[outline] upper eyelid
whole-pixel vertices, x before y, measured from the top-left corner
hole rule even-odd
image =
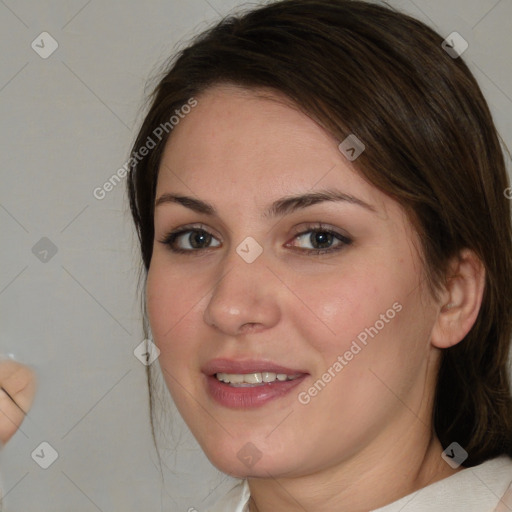
[[[306,222],[302,227],[293,228],[294,236],[297,236],[304,233],[315,230],[320,230],[331,231],[350,239],[350,235],[340,228],[336,228],[319,221],[317,222]],[[166,236],[171,234],[180,235],[189,231],[204,231],[214,236],[213,230],[201,223],[199,224],[186,224],[177,228],[167,231]]]

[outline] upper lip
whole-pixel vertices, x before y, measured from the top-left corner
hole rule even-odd
[[[309,373],[301,369],[294,369],[277,364],[271,361],[259,360],[247,360],[214,359],[206,363],[201,369],[203,373],[210,376],[218,373],[243,374],[265,372],[269,372],[289,375],[305,374]]]

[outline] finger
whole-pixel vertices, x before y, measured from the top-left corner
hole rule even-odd
[[[0,389],[0,447],[9,441],[9,440],[19,428],[25,416],[25,414],[15,403],[9,395],[4,389]]]
[[[17,403],[14,399],[8,392],[8,391],[1,386],[0,385],[0,390],[4,392],[8,397],[10,399],[11,399],[14,404],[26,415],[26,413]]]
[[[36,378],[35,373],[31,368],[27,366],[12,360],[0,361],[0,386],[12,402],[22,411],[26,414],[31,407],[35,393],[36,387]]]

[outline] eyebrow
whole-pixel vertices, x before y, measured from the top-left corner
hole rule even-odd
[[[328,189],[292,196],[286,196],[275,201],[263,212],[262,217],[267,218],[281,217],[297,210],[305,208],[321,202],[347,202],[364,208],[372,212],[376,213],[377,211],[375,207],[356,197],[338,190],[332,189]],[[164,193],[155,201],[155,208],[163,204],[170,203],[175,203],[180,204],[198,213],[205,214],[211,216],[218,216],[218,213],[214,206],[207,202],[201,200],[186,196],[168,193]]]

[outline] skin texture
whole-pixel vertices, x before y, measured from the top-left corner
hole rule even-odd
[[[212,463],[224,472],[237,477],[249,477],[252,511],[332,510],[358,512],[371,510],[454,473],[441,457],[442,448],[432,431],[430,415],[441,349],[461,341],[473,324],[480,308],[485,272],[474,254],[466,250],[452,263],[453,275],[437,304],[427,291],[418,251],[419,241],[399,204],[362,179],[338,149],[338,142],[311,119],[276,96],[271,100],[254,91],[231,86],[214,86],[198,98],[198,106],[174,128],[161,161],[156,196],[171,192],[208,201],[219,211],[216,218],[170,202],[157,206],[155,213],[155,244],[146,287],[148,312],[153,337],[161,352],[159,362],[169,389],[179,411]],[[302,384],[286,396],[255,409],[233,410],[217,404],[208,396],[201,366],[218,356],[231,359],[262,359],[310,373]],[[333,187],[373,205],[375,212],[347,202],[322,202],[275,219],[260,216],[274,199]],[[359,333],[373,325],[396,302],[403,307],[306,406],[298,401],[298,394],[308,390],[349,348]],[[161,241],[172,230],[191,223],[213,235],[209,245],[185,254],[174,253]],[[308,223],[320,223],[352,239],[352,243],[326,255],[307,254],[315,248]],[[237,246],[249,235],[259,243],[264,252],[250,265],[236,253]],[[249,468],[236,454],[250,441],[262,457]],[[189,234],[182,235],[175,244],[191,250]],[[329,247],[341,244],[335,238]]]
[[[9,441],[22,423],[26,414],[30,408],[32,404],[36,389],[36,383],[35,374],[32,369],[25,365],[9,359],[0,359],[0,393],[0,443],[3,445]]]

